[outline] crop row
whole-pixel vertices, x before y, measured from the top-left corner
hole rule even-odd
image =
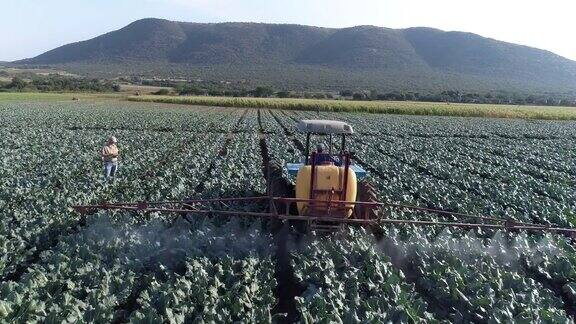
[[[303,118],[326,118],[350,121],[358,132],[348,143],[359,161],[369,170],[369,180],[376,184],[381,200],[562,225],[574,225],[574,153],[570,148],[576,138],[573,123],[345,114],[214,108],[169,107],[161,104],[54,103],[50,104],[3,104],[0,110],[7,117],[0,122],[0,239],[3,245],[1,272],[6,279],[0,286],[0,313],[4,319],[20,321],[91,321],[130,320],[135,322],[236,321],[273,321],[275,306],[283,296],[274,296],[276,258],[271,237],[259,231],[260,223],[198,220],[192,224],[164,216],[107,213],[90,217],[85,225],[69,207],[74,204],[110,201],[167,200],[194,197],[233,197],[265,194],[265,158],[278,165],[301,160],[305,137],[296,130],[296,121]],[[576,252],[568,240],[557,235],[498,234],[494,232],[404,228],[384,230],[386,239],[378,244],[364,231],[351,230],[340,239],[314,238],[297,243],[290,256],[290,265],[305,292],[296,298],[296,310],[303,321],[315,322],[323,318],[350,322],[391,320],[412,322],[437,320],[510,321],[520,320],[562,322],[575,310]],[[119,137],[122,157],[118,179],[104,182],[98,152],[108,134]],[[440,217],[424,213],[388,210],[386,215],[399,218]],[[260,210],[263,206],[242,205],[245,210]],[[270,156],[264,157],[263,142]],[[340,149],[336,140],[332,149]]]
[[[47,249],[14,279],[3,283],[2,318],[20,321],[46,320],[93,321],[106,321],[131,315],[121,312],[139,286],[139,282],[150,273],[150,262],[142,259],[154,255],[159,241],[178,251],[186,250],[186,255],[197,253],[198,259],[179,258],[184,266],[197,267],[198,262],[205,264],[210,253],[203,251],[191,251],[185,246],[175,248],[177,244],[205,240],[205,235],[194,240],[189,236],[209,233],[188,229],[175,234],[178,224],[167,227],[160,220],[140,226],[131,220],[132,215],[119,215],[113,226],[106,222],[107,217],[92,218],[76,232],[66,231],[79,220],[69,207],[73,204],[107,201],[124,201],[185,199],[192,196],[209,197],[220,192],[232,192],[241,189],[263,192],[260,163],[246,164],[248,160],[258,160],[257,135],[241,134],[234,135],[138,130],[110,129],[120,139],[121,157],[119,176],[115,181],[104,181],[101,176],[98,149],[108,134],[98,130],[62,130],[58,128],[45,129],[36,125],[38,132],[17,132],[15,127],[1,129],[12,136],[3,136],[7,143],[1,147],[11,152],[5,155],[24,161],[0,179],[16,182],[22,190],[6,192],[6,212],[27,213],[20,223],[6,216],[2,219],[13,236],[25,241],[27,235],[36,241],[23,243],[20,249],[6,250],[4,257],[10,261],[6,272],[23,263],[27,253]],[[259,264],[257,258],[245,256],[224,262],[224,257],[220,253],[222,242],[214,242],[214,267],[226,266],[238,277],[247,272],[237,268],[242,266],[258,268],[258,280],[269,278],[273,270],[270,257]],[[167,270],[166,275],[172,279],[146,277],[151,282],[145,292],[134,296],[142,299],[143,313],[135,313],[135,319],[147,318],[143,314],[151,314],[152,303],[147,309],[144,296],[155,296],[153,289],[157,285],[169,285],[170,280],[185,280]],[[157,256],[161,260],[153,260],[161,268],[174,265],[173,255]],[[245,316],[232,309],[228,311],[230,319],[247,318],[257,313],[248,310]],[[262,284],[262,303],[272,304],[270,289],[265,297],[266,289]],[[170,309],[159,308],[153,313],[166,319],[170,317]],[[231,276],[218,290],[229,290],[233,281],[238,280]],[[236,186],[231,181],[217,181],[223,173],[238,181]],[[53,247],[42,245],[42,235],[58,244]],[[240,126],[244,120],[237,114],[232,130]],[[233,170],[236,162],[248,165],[243,171]],[[60,192],[54,192],[54,183],[62,188],[63,201],[58,200]],[[255,179],[254,186],[246,186],[244,179]],[[202,316],[214,316],[213,311],[206,310]],[[28,111],[24,111],[20,122],[24,122]],[[39,172],[38,166],[44,167],[46,172]],[[65,141],[62,135],[69,135],[70,139]],[[232,228],[228,227],[222,231],[230,232]],[[217,275],[214,280],[225,280]],[[197,192],[201,184],[204,191]],[[40,207],[30,205],[35,201]],[[48,186],[43,189],[38,183]]]
[[[456,136],[449,142],[441,138],[411,137],[392,135],[359,135],[351,143],[351,147],[365,166],[375,172],[368,177],[377,185],[383,201],[446,209],[460,212],[513,218],[529,222],[554,223],[563,226],[571,226],[575,208],[571,185],[574,180],[569,169],[558,171],[541,164],[533,166],[520,159],[516,160],[517,155],[490,154],[491,142],[481,136],[471,141],[465,137]],[[482,245],[488,252],[495,244],[490,237],[494,234],[478,232],[488,241],[483,243],[463,231],[445,232],[425,228],[426,239],[417,231],[408,227],[397,245],[411,244],[412,250],[403,250],[398,253],[411,256],[403,269],[417,269],[413,279],[422,294],[449,301],[447,305],[455,305],[450,313],[472,320],[483,321],[491,319],[508,320],[557,321],[565,317],[564,309],[574,311],[574,267],[571,262],[576,255],[574,250],[564,238],[551,234],[544,238],[537,236],[526,238],[524,249],[513,256],[517,263],[513,266],[493,260],[489,252],[483,253]],[[474,303],[472,279],[480,286],[503,280],[507,278],[509,286],[492,287],[492,300]],[[514,147],[515,151],[532,151],[525,148],[526,142],[532,143],[534,152],[542,152],[545,139],[517,140],[519,145]],[[388,211],[390,218],[422,218],[439,219],[435,214]],[[570,162],[571,153],[562,145],[547,148],[560,161]],[[460,254],[456,244],[445,246],[451,239],[477,245],[475,250]],[[531,297],[534,302],[528,310],[522,310],[526,300],[512,298],[517,295],[522,296],[534,290],[541,291],[540,295]],[[291,113],[291,117],[279,121],[283,123],[293,123],[300,118],[313,118],[313,113]],[[442,288],[447,272],[462,277],[459,289],[455,282]],[[386,129],[389,125],[378,125],[364,119],[365,129]],[[482,143],[484,149],[470,149],[467,145]],[[509,252],[518,244],[513,242],[506,246]],[[532,152],[531,159],[545,159]],[[482,276],[477,277],[478,269],[486,269],[480,272]],[[498,303],[510,303],[510,308]]]

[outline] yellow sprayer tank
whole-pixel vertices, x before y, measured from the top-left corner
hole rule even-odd
[[[333,190],[337,191],[343,189],[345,168],[332,165],[317,165],[315,173],[315,186],[317,190]],[[303,199],[310,199],[312,166],[306,164],[299,169],[296,179],[296,198]],[[348,168],[348,175],[345,201],[356,201],[357,193],[357,178],[355,173],[352,169]],[[299,215],[305,215],[308,207],[308,202],[297,202]],[[322,193],[316,195],[315,199],[327,201],[331,198],[329,193]],[[355,205],[351,204],[346,206],[351,207],[346,216],[348,217],[351,215],[353,206]],[[337,193],[331,200],[341,200]]]

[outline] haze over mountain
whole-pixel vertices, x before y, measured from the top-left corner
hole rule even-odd
[[[206,24],[179,22],[157,19],[143,19],[117,30],[89,40],[65,45],[35,57],[15,62],[21,65],[49,65],[88,75],[109,77],[123,75],[134,75],[242,82],[249,84],[269,84],[280,88],[295,89],[327,89],[360,88],[364,89],[430,91],[452,89],[471,91],[504,90],[529,91],[576,91],[576,62],[547,51],[494,40],[469,33],[443,31],[430,28],[393,29],[370,26],[361,26],[337,29],[297,25],[246,23],[226,23]]]

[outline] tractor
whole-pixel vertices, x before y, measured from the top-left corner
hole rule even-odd
[[[351,154],[346,148],[346,136],[354,134],[352,126],[341,121],[321,120],[303,120],[298,123],[298,130],[306,135],[306,142],[303,163],[287,163],[285,169],[288,174],[296,177],[295,196],[298,200],[297,205],[298,215],[309,217],[307,227],[311,230],[318,232],[334,231],[339,229],[343,223],[336,221],[322,221],[322,217],[335,218],[360,219],[376,219],[377,215],[373,212],[374,206],[356,203],[369,195],[370,186],[364,182],[360,183],[366,176],[366,171],[359,165],[353,162]],[[311,152],[310,148],[312,136],[319,136],[328,137],[328,152]],[[335,155],[333,152],[333,142],[334,136],[340,136],[340,149]]]

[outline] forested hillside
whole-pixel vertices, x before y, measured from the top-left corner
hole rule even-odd
[[[334,29],[295,25],[244,23],[229,23],[207,24],[178,22],[156,19],[143,19],[117,30],[86,41],[65,45],[33,58],[22,60],[14,63],[27,66],[44,65],[53,66],[96,77],[107,77],[121,75],[212,80],[269,85],[284,89],[329,89],[356,88],[382,90],[435,91],[450,89],[473,91],[511,90],[515,91],[568,92],[576,90],[576,63],[547,51],[503,42],[468,33],[444,31],[428,28],[393,29],[369,26]]]

